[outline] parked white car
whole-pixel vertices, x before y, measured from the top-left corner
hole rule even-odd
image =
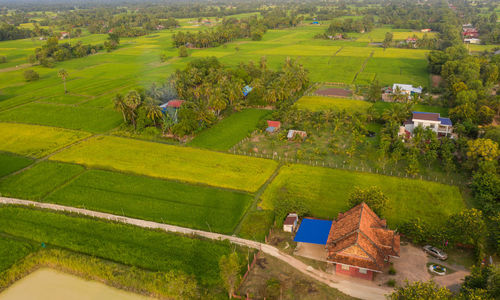
[[[430,245],[427,245],[423,247],[424,252],[425,252],[441,260],[446,260],[447,258],[447,254],[443,251],[437,248]]]

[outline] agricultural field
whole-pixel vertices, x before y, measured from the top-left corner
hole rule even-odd
[[[376,28],[368,32],[359,35],[356,39],[359,42],[381,42],[384,40],[386,32],[391,32],[393,35],[393,40],[404,40],[410,37],[417,36],[417,38],[422,38],[426,34],[428,38],[436,36],[437,32],[432,32],[424,33],[417,31],[411,31],[407,29],[396,29],[389,26],[382,27]]]
[[[90,167],[121,171],[167,179],[171,179],[193,183],[199,183],[219,187],[254,192],[269,178],[278,165],[275,161],[214,152],[192,148],[175,146],[116,137],[102,136],[90,139],[66,150],[58,153],[49,159],[53,160],[81,164]]]
[[[252,109],[246,109],[243,111],[235,113],[225,118],[210,128],[205,130],[199,134],[187,145],[191,146],[213,150],[226,151],[232,147],[255,130],[260,122],[265,119],[266,116],[270,114],[270,110]]]
[[[33,162],[33,160],[28,158],[0,152],[0,177],[2,177],[19,170],[29,165]]]
[[[0,274],[7,269],[34,250],[32,245],[24,240],[14,239],[10,237],[0,234]]]
[[[388,208],[384,216],[387,220],[390,227],[394,228],[417,216],[422,220],[434,224],[438,223],[446,217],[465,208],[465,204],[458,187],[445,185],[433,182],[403,178],[393,177],[375,174],[294,164],[283,166],[263,195],[261,205],[265,209],[272,209],[274,201],[279,201],[279,197],[285,197],[292,195],[301,201],[309,210],[311,216],[319,218],[330,219],[335,218],[339,212],[345,212],[348,208],[348,198],[354,187],[363,187],[378,186],[389,199]]]
[[[68,106],[46,103],[30,103],[14,109],[0,112],[0,121],[13,122],[19,122],[59,127],[96,133],[104,132],[119,126],[123,120],[121,115],[117,112],[106,109],[100,109],[89,107],[78,107]],[[62,99],[60,97],[54,99]]]
[[[52,191],[84,171],[83,166],[54,162],[43,161],[17,174],[0,179],[0,193],[5,196],[31,200],[41,200]]]
[[[252,196],[248,194],[200,186],[190,185],[176,182],[97,170],[91,170],[84,173],[67,185],[59,189],[42,201],[100,211],[142,219],[216,232],[231,234],[252,200]]]
[[[0,136],[2,136],[2,143],[0,143],[0,151],[10,152],[25,156],[37,158],[43,157],[72,143],[89,136],[89,134],[85,132],[65,129],[52,127],[42,126],[11,123],[0,123]]]
[[[415,111],[428,112],[439,113],[443,117],[448,117],[448,108],[442,107],[423,104],[415,104],[412,106],[412,110]],[[389,109],[394,103],[378,101],[373,104],[373,110],[379,113],[383,113],[384,111]]]
[[[235,249],[226,242],[212,241],[163,232],[143,229],[138,227],[51,212],[47,211],[8,206],[1,206],[0,211],[0,231],[16,237],[30,239],[39,243],[43,242],[50,246],[54,246],[85,254],[94,256],[127,265],[131,265],[152,271],[179,272],[194,276],[197,282],[203,287],[219,291],[221,284],[219,273],[219,258],[230,253]],[[243,258],[248,252],[244,250],[244,255],[236,248]]]
[[[345,111],[352,113],[358,112],[359,113],[365,113],[372,105],[371,103],[364,101],[345,98],[341,98],[320,96],[304,96],[297,101],[295,105],[300,109],[315,111],[331,110],[336,112]]]

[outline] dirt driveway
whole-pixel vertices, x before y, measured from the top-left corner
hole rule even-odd
[[[446,263],[429,256],[419,247],[409,244],[401,244],[400,258],[391,259],[393,266],[397,273],[391,276],[386,272],[382,275],[377,275],[376,280],[378,284],[385,284],[390,279],[396,280],[397,287],[398,286],[404,285],[406,279],[410,282],[419,281],[427,281],[432,279],[441,286],[445,286],[453,291],[457,291],[462,283],[465,276],[466,276],[470,273],[463,267],[454,265],[450,266]],[[436,262],[456,272],[443,276],[434,276],[429,273],[427,269],[427,263]]]

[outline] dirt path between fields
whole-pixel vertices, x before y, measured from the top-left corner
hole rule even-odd
[[[119,222],[137,226],[143,228],[156,229],[189,235],[195,235],[215,240],[228,240],[232,243],[256,249],[277,258],[310,277],[318,281],[349,295],[362,299],[385,299],[385,295],[391,293],[392,289],[378,286],[374,283],[369,281],[330,274],[316,269],[289,255],[282,252],[275,247],[265,244],[250,240],[243,239],[238,237],[209,232],[155,222],[142,220],[105,213],[54,204],[37,202],[12,198],[0,197],[0,204],[29,206],[58,211],[64,211],[107,220]]]
[[[17,66],[11,67],[0,69],[0,73],[12,71],[23,69],[28,67],[32,65],[28,63],[24,64],[18,65]]]

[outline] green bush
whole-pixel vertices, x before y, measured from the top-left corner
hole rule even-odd
[[[7,61],[7,60],[6,56],[0,56],[0,63],[6,63]]]
[[[188,55],[188,51],[186,47],[184,46],[180,46],[179,49],[179,57],[187,57]]]
[[[36,81],[39,80],[39,74],[35,71],[31,69],[29,69],[25,71],[23,75],[24,75],[25,80],[28,82],[32,81]]]
[[[387,281],[387,285],[391,287],[395,287],[396,283],[396,280],[395,279],[391,279]]]

